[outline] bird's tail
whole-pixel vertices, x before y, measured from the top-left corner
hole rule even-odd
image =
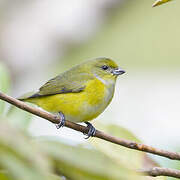
[[[18,98],[17,99],[21,101],[28,102],[34,103],[33,102],[33,100],[36,96],[35,97],[36,93],[34,92],[31,92],[27,93],[23,95]]]
[[[35,104],[36,104],[32,97],[37,93],[33,92],[30,92],[28,93],[27,93],[22,96],[21,96],[18,98],[17,99],[21,101],[28,102]],[[9,115],[13,113],[15,109],[15,106],[11,106],[8,111],[7,114]]]

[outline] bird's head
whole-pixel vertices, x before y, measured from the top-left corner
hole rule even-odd
[[[101,57],[103,58],[97,58],[93,60],[89,61],[87,65],[88,65],[91,72],[92,73],[96,76],[104,79],[105,80],[115,80],[117,77],[118,76],[125,73],[125,71],[119,67],[118,66],[114,61],[108,58]]]

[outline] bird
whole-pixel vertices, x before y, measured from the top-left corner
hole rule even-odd
[[[96,130],[94,126],[88,122],[94,119],[103,112],[110,103],[114,95],[116,80],[118,76],[123,74],[126,72],[116,64],[114,60],[104,57],[100,57],[83,62],[62,73],[51,79],[41,86],[37,92],[28,93],[22,96],[18,99],[22,101],[32,103],[51,113],[59,115],[60,120],[59,124],[55,124],[57,128],[64,127],[66,119],[72,122],[79,123],[83,122],[87,124],[88,129],[87,138],[95,135]]]

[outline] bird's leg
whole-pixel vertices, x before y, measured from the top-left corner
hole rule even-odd
[[[87,136],[85,139],[89,139],[87,138],[92,137],[95,135],[96,131],[96,130],[91,123],[87,122],[84,122],[88,125],[87,126],[89,129]]]
[[[57,125],[56,123],[56,128],[59,129],[59,128],[64,126],[65,124],[65,117],[63,113],[61,112],[58,113],[58,114],[60,118],[59,117],[60,121]]]

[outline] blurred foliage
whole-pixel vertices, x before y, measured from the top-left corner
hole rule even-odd
[[[180,35],[179,37],[180,27],[180,21],[177,21],[177,19],[180,15],[179,6],[180,8],[180,1],[176,1],[175,3],[170,3],[167,5],[160,8],[152,8],[150,2],[151,1],[136,0],[128,1],[120,7],[115,8],[109,13],[109,17],[96,35],[92,37],[87,42],[80,45],[71,48],[68,53],[64,56],[63,60],[68,68],[71,66],[70,63],[77,64],[80,62],[96,57],[109,57],[114,59],[120,66],[125,67],[129,74],[129,70],[126,68],[133,68],[135,72],[140,69],[145,71],[149,69],[153,72],[153,69],[168,68],[168,71],[173,71],[177,68],[179,73],[179,67],[180,63],[179,58],[180,54],[179,49]],[[59,64],[57,71],[58,74],[61,70],[62,64]]]
[[[10,80],[9,76],[8,71],[4,64],[0,63],[0,91],[5,92],[3,93],[7,93],[10,85]],[[1,101],[0,102],[0,115],[4,112],[5,106],[5,102]]]
[[[121,179],[137,179],[138,177],[134,172],[121,164],[118,164],[107,156],[94,149],[89,149],[76,146],[70,146],[57,142],[50,142],[46,141],[45,143],[44,141],[44,150],[48,152],[50,156],[54,158],[56,162],[55,166],[56,166],[57,171],[63,172],[63,174],[71,179],[84,180],[84,179],[91,180],[91,179],[96,180],[100,179],[103,180],[108,180],[112,179],[116,180]]]
[[[139,176],[131,169],[142,167],[136,164],[142,163],[141,160],[135,157],[133,158],[135,162],[129,161],[132,157],[128,156],[128,153],[124,153],[121,151],[116,151],[118,159],[110,155],[114,153],[113,149],[109,150],[109,153],[103,153],[97,149],[93,148],[89,149],[83,147],[67,145],[57,141],[40,139],[36,138],[36,139],[30,137],[25,133],[19,130],[18,128],[10,126],[8,123],[0,122],[0,151],[1,155],[0,162],[1,171],[0,176],[4,179],[16,179],[31,180],[42,179],[47,180],[52,179],[57,179],[63,176],[67,177],[71,179],[80,180],[121,180],[127,179],[131,180],[142,179],[146,179],[148,178],[143,176]],[[126,156],[126,163],[121,162],[121,156]],[[155,179],[165,179],[161,177]],[[136,152],[134,152],[134,156],[136,156]],[[115,129],[118,130],[118,127]]]
[[[1,156],[0,161],[0,166],[2,170],[6,170],[7,172],[7,177],[11,178],[12,179],[24,179],[22,180],[42,179],[46,180],[51,179],[47,176],[47,172],[50,172],[50,161],[49,161],[47,156],[44,155],[43,150],[42,152],[40,148],[38,148],[36,144],[30,141],[31,140],[19,131],[14,128],[13,128],[6,123],[1,122],[0,129],[0,152]]]
[[[166,3],[170,1],[173,1],[171,0],[158,0],[154,2],[153,7]]]
[[[88,148],[84,145],[79,146],[77,145],[68,145],[54,139],[49,140],[48,138],[39,138],[31,137],[28,133],[27,128],[29,124],[25,122],[28,121],[32,118],[24,112],[16,109],[12,110],[5,116],[0,115],[0,152],[1,156],[0,161],[0,180],[41,180],[39,179],[47,180],[59,180],[63,179],[80,180],[130,180],[144,180],[153,178],[138,175],[135,170],[144,167],[157,165],[154,161],[146,157],[144,153],[129,150],[113,144],[94,138],[91,140],[92,147]],[[130,132],[120,127],[112,125],[100,125],[101,129],[110,133],[113,135],[133,140],[139,142],[139,140]],[[2,85],[5,81],[9,82],[7,71],[1,70],[2,75],[0,81]],[[8,91],[8,85],[0,86],[4,93]],[[10,123],[9,119],[17,121],[19,125]],[[4,108],[4,104],[0,100],[2,108]],[[164,179],[166,178],[160,177],[152,179]]]
[[[139,168],[137,169],[142,168],[143,163],[144,155],[142,152],[134,151],[125,148],[105,141],[103,141],[99,139],[95,140],[95,141],[92,139],[91,143],[98,149],[104,153],[110,156],[116,161],[117,161],[124,164],[125,165],[131,164],[133,166]],[[104,131],[114,136],[137,142],[140,142],[134,135],[127,130],[123,128],[116,125],[110,125],[106,126],[102,124],[97,124],[96,127],[100,129],[102,128],[103,130]],[[121,157],[120,155],[121,153]]]
[[[32,120],[32,114],[22,110],[13,106],[11,106],[7,114],[7,120],[12,124],[17,127],[22,129],[27,130]]]
[[[120,163],[126,166],[130,166],[128,165],[131,164],[131,167],[135,167],[138,169],[150,168],[155,166],[159,166],[158,164],[149,157],[148,157],[146,153],[141,152],[132,150],[133,149],[128,149],[121,146],[117,146],[116,144],[110,143],[106,141],[99,139],[90,139],[91,144],[103,153],[109,156],[113,159],[118,163]],[[136,136],[126,129],[121,127],[117,125],[104,125],[100,123],[96,123],[96,127],[99,129],[103,129],[104,132],[108,132],[107,133],[120,138],[130,140],[136,142],[141,142]],[[167,178],[162,177],[158,177],[155,179],[159,180],[163,180]],[[144,177],[141,179],[145,179]]]
[[[31,119],[32,115],[31,114],[21,110],[13,106],[12,105],[9,109],[9,111],[6,103],[6,106],[4,101],[0,101],[0,116],[1,114],[3,115],[5,114],[5,110],[9,112],[6,114],[8,118],[6,118],[16,126],[21,128],[24,129],[28,128],[30,121],[31,123]],[[10,85],[10,79],[8,71],[4,64],[1,64],[0,62],[0,91],[6,93],[10,92],[9,91]]]

